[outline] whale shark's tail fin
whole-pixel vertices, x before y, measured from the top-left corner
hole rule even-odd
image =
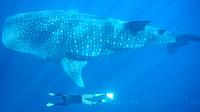
[[[87,61],[81,61],[73,60],[66,58],[65,58],[61,60],[61,63],[65,71],[68,75],[76,84],[77,85],[80,87],[84,88],[84,84],[81,73],[83,68],[87,63]]]
[[[180,34],[182,35],[177,35],[176,38],[176,42],[174,43],[169,43],[167,46],[168,54],[173,54],[180,48],[188,44],[188,42],[192,41],[196,42],[200,42],[200,36],[193,35],[187,34]]]

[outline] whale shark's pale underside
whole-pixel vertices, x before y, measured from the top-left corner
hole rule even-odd
[[[3,31],[3,35],[2,41],[5,46],[13,50],[34,55],[43,59],[57,62],[61,64],[68,75],[79,87],[84,87],[84,83],[82,79],[81,72],[83,68],[91,58],[106,55],[115,54],[120,52],[129,50],[134,48],[138,48],[150,45],[159,44],[167,44],[176,42],[176,35],[168,31],[148,25],[149,21],[124,21],[92,15],[87,14],[74,11],[50,10],[36,12],[24,13],[12,16],[6,19]]]

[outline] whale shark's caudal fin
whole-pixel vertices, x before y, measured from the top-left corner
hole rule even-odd
[[[168,54],[173,54],[180,48],[188,44],[188,42],[192,41],[196,42],[200,42],[200,36],[198,36],[187,34],[180,34],[182,35],[177,35],[176,38],[176,42],[174,43],[169,43],[167,46]]]
[[[78,86],[83,88],[84,86],[84,84],[81,74],[83,68],[87,63],[87,61],[82,61],[74,60],[66,58],[65,58],[61,60],[61,63],[65,71],[68,75]]]

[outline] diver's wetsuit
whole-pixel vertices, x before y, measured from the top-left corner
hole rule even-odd
[[[101,104],[107,102],[111,101],[110,100],[106,95],[107,94],[93,94],[77,95],[71,95],[57,94],[51,93],[48,95],[53,96],[59,96],[61,97],[63,101],[60,103],[48,103],[47,105],[48,107],[56,105],[63,105],[78,104],[88,104],[86,105]]]
[[[65,105],[74,104],[78,104],[82,103],[82,96],[80,95],[59,95],[62,96],[63,102],[61,103],[56,103],[56,105]],[[58,96],[58,95],[57,94],[57,96]]]

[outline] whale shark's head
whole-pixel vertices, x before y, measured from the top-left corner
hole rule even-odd
[[[42,15],[38,15],[30,13],[22,13],[24,14],[20,14],[13,16],[12,16],[6,19],[4,25],[2,37],[2,42],[4,46],[15,51],[21,52],[34,55],[38,57],[46,59],[46,57],[52,55],[52,52],[51,52],[54,46],[50,44],[53,43],[50,41],[52,36],[52,32],[57,29],[57,26],[55,25],[50,25],[46,23],[47,19],[45,18],[39,17]],[[45,48],[49,48],[48,50]],[[55,49],[54,52],[56,52]]]
[[[34,32],[31,28],[32,27],[28,26],[29,22],[25,16],[20,15],[17,15],[10,17],[5,20],[4,25],[3,31],[2,34],[2,42],[4,46],[15,51],[17,51],[31,54],[34,48],[35,47],[33,43],[36,43],[34,41],[35,36],[31,34],[31,31]]]
[[[2,34],[2,42],[4,46],[10,49],[12,49],[17,51],[21,48],[19,48],[20,46],[21,45],[18,45],[22,43],[20,42],[22,37],[21,36],[21,31],[19,31],[19,25],[17,24],[19,24],[13,17],[9,17],[11,18],[8,18],[5,20]]]

